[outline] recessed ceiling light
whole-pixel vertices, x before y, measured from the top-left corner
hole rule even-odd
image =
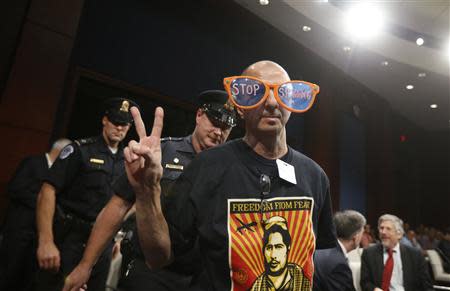
[[[434,109],[438,108],[438,105],[436,104],[432,104],[431,103],[430,108]]]
[[[416,39],[416,43],[418,46],[422,46],[424,43],[424,39],[420,37]]]
[[[420,78],[422,78],[426,77],[426,73],[422,72],[418,74],[419,79]]]
[[[409,85],[406,85],[406,89],[409,90],[415,89],[413,88],[415,87],[411,84],[407,84]]]
[[[261,0],[259,1],[260,5],[268,5],[269,4],[269,0]]]
[[[343,49],[344,52],[350,52],[351,51],[351,47],[349,46],[344,46]]]
[[[389,62],[387,61],[382,61],[381,64],[383,66],[388,66],[389,64]]]
[[[304,32],[308,32],[311,31],[311,27],[307,26],[303,26],[302,29]]]

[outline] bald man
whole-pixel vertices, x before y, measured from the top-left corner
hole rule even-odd
[[[241,76],[225,78],[224,85],[239,114],[245,120],[245,136],[199,154],[176,181],[163,205],[160,200],[161,190],[159,182],[162,176],[160,139],[163,123],[163,108],[157,108],[151,134],[147,137],[145,128],[137,110],[132,111],[140,141],[131,141],[125,151],[127,176],[136,194],[136,215],[140,241],[148,265],[154,269],[163,266],[192,248],[197,237],[200,244],[201,257],[209,276],[202,286],[204,290],[248,290],[264,270],[264,257],[261,252],[263,230],[270,228],[270,217],[277,216],[286,221],[285,228],[292,235],[288,261],[299,266],[305,281],[301,290],[310,290],[313,273],[312,257],[315,247],[328,248],[336,245],[332,216],[328,177],[315,162],[288,146],[286,142],[286,125],[292,112],[304,112],[310,108],[319,89],[317,85],[302,81],[291,81],[286,71],[279,65],[271,61],[260,61],[248,67]],[[273,281],[273,288],[287,290],[296,283]],[[273,259],[270,268],[275,269],[282,262]],[[279,245],[275,244],[268,252],[276,251]],[[274,273],[274,277],[284,278]]]

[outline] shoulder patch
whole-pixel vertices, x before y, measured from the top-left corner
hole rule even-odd
[[[160,140],[161,144],[162,142],[173,141],[181,141],[185,138],[181,137],[163,137],[165,138],[161,138]]]
[[[60,159],[64,159],[66,158],[74,152],[74,147],[72,145],[68,145],[62,149],[60,154],[59,157]]]

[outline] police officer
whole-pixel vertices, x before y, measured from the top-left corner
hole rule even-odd
[[[79,261],[93,225],[98,214],[112,195],[111,185],[115,179],[124,173],[124,167],[123,154],[121,142],[125,137],[131,125],[132,119],[129,109],[136,104],[130,100],[120,98],[116,98],[106,102],[106,108],[102,121],[102,134],[96,137],[78,140],[64,148],[55,162],[44,182],[39,193],[37,203],[37,216],[38,242],[37,257],[40,270],[37,280],[37,290],[61,290],[66,275],[70,273]],[[91,290],[104,290],[110,262],[112,242],[101,255],[98,263],[88,284]]]
[[[72,141],[66,139],[59,139],[53,143],[49,152],[27,157],[22,161],[8,184],[7,190],[10,200],[8,211],[5,223],[3,226],[3,239],[0,245],[0,290],[9,291],[26,291],[32,289],[32,284],[37,267],[36,256],[36,229],[35,212],[37,195],[41,187],[42,183],[50,168],[62,149]]]
[[[198,106],[195,117],[196,126],[192,134],[181,138],[162,138],[162,164],[164,172],[161,182],[162,188],[166,189],[179,176],[194,157],[200,152],[211,147],[224,143],[228,137],[232,129],[236,124],[236,113],[234,109],[228,102],[228,96],[225,91],[215,90],[203,91],[197,98]],[[123,219],[134,203],[135,196],[128,182],[126,175],[122,175],[114,185],[115,194],[102,211],[97,220],[82,259],[75,269],[66,280],[64,291],[77,291],[90,277],[92,267],[98,259],[98,255],[121,226]],[[182,290],[187,288],[191,281],[192,274],[185,274],[171,270],[164,270],[156,273],[149,270],[146,266],[143,258],[139,254],[139,247],[135,237],[131,241],[132,250],[124,255],[124,260],[132,263],[128,265],[127,275],[119,285],[124,290]]]

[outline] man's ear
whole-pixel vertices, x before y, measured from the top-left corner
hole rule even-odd
[[[105,116],[103,116],[102,121],[102,125],[105,126],[108,120],[109,119]]]
[[[205,112],[201,109],[203,108],[198,108],[196,112],[196,116],[202,116],[204,113]]]
[[[199,124],[200,120],[199,122],[200,118],[206,113],[200,108],[198,108],[196,112],[196,124]]]
[[[352,236],[351,240],[356,246],[357,238],[358,234],[356,234]]]

